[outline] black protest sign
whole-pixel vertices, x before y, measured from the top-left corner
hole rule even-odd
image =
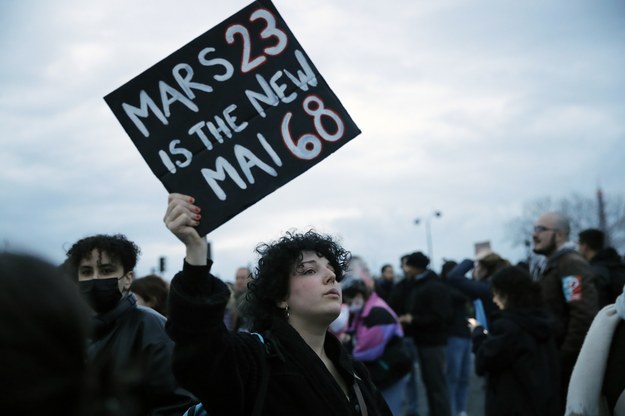
[[[198,231],[204,235],[321,161],[361,132],[317,70],[271,2],[264,0],[255,2],[189,43],[105,97],[107,103],[153,172],[169,191],[193,196],[202,210],[202,219]]]

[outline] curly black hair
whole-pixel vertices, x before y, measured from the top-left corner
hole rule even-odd
[[[309,229],[306,233],[288,232],[276,241],[269,243],[262,243],[257,246],[255,251],[260,257],[249,284],[242,312],[251,320],[253,332],[267,329],[273,317],[287,318],[285,311],[279,308],[276,304],[288,297],[289,289],[289,278],[294,268],[303,258],[302,251],[313,251],[326,258],[335,271],[337,282],[342,279],[351,258],[350,252],[343,249],[331,236],[321,234]]]
[[[96,248],[100,254],[103,252],[107,253],[111,260],[119,261],[122,265],[125,274],[126,273],[133,270],[141,253],[139,247],[133,242],[128,240],[126,236],[122,234],[108,235],[100,234],[84,238],[76,242],[66,253],[67,257],[65,265],[76,279],[78,267],[82,259],[90,254]]]

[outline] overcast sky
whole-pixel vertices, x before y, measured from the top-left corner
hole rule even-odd
[[[593,197],[599,183],[607,196],[625,193],[625,3],[620,0],[531,0],[519,2],[492,0],[388,0],[382,1],[342,0],[278,1],[273,2],[310,57],[363,133],[313,168],[209,234],[216,275],[231,281],[237,266],[255,262],[254,248],[258,242],[275,239],[286,230],[313,228],[339,237],[346,248],[365,259],[375,274],[383,263],[397,265],[400,255],[419,249],[427,253],[425,225],[414,222],[438,210],[443,216],[431,219],[434,265],[438,269],[442,257],[459,259],[472,256],[474,242],[489,240],[493,248],[514,262],[523,258],[525,248],[511,246],[505,224],[521,214],[523,203],[545,196],[563,197],[575,192]],[[104,101],[104,96],[250,3],[248,1],[76,0],[7,0],[0,2],[0,198],[0,234],[4,247],[36,253],[60,263],[71,243],[94,233],[124,233],[143,249],[137,272],[140,276],[151,272],[160,256],[167,256],[167,279],[181,266],[184,250],[162,222],[168,196]]]

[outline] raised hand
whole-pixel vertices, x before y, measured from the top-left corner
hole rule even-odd
[[[167,227],[186,247],[186,260],[189,264],[196,265],[203,265],[207,264],[207,242],[205,237],[200,237],[196,229],[201,217],[200,208],[194,204],[194,198],[186,195],[175,193],[168,195],[168,206],[164,217],[164,221]]]

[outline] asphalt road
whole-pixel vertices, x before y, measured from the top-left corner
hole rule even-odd
[[[484,409],[485,379],[476,375],[474,371],[474,367],[472,362],[471,369],[471,375],[469,383],[469,390],[467,406],[467,416],[480,416],[484,415]],[[419,379],[419,395],[418,400],[419,407],[418,411],[419,416],[428,416],[427,403],[427,398],[425,390],[420,378]]]

